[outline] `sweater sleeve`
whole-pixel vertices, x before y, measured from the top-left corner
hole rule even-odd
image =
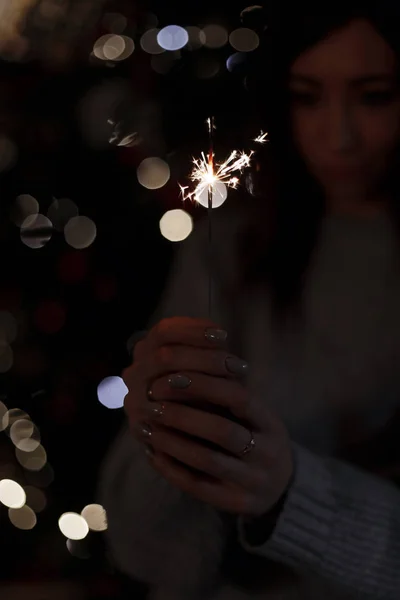
[[[101,468],[98,495],[107,513],[108,527],[106,535],[112,558],[117,568],[134,579],[149,584],[151,588],[174,589],[182,588],[182,597],[191,597],[188,588],[200,588],[200,583],[196,578],[205,569],[203,564],[205,555],[212,569],[217,569],[223,542],[221,519],[215,510],[189,497],[173,487],[154,471],[146,459],[143,446],[135,441],[126,425],[109,450]],[[207,224],[200,222],[187,241],[183,242],[177,253],[167,285],[158,309],[151,319],[149,327],[161,319],[174,316],[207,317],[208,305],[208,266],[205,260],[207,256]],[[215,285],[213,318],[223,326],[228,327],[223,305],[217,303],[217,285]]]
[[[293,443],[295,462],[295,476],[272,534],[265,543],[257,546],[250,544],[246,537],[244,522],[240,517],[237,522],[240,543],[247,552],[286,564],[301,573],[317,574],[357,595],[361,593],[363,598],[398,600],[400,587],[400,492],[396,486],[366,472],[335,459],[320,457]]]

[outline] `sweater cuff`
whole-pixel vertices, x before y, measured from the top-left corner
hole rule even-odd
[[[331,475],[325,465],[324,459],[299,446],[293,443],[293,452],[295,469],[293,481],[289,489],[284,506],[279,515],[271,535],[263,545],[251,545],[246,537],[244,518],[238,517],[237,522],[239,542],[246,551],[287,565],[293,568],[316,567],[321,565],[331,534],[335,519],[336,510]]]

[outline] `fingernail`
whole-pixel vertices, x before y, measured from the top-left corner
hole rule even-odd
[[[225,362],[227,370],[232,373],[235,374],[239,375],[243,375],[247,374],[248,370],[248,363],[247,363],[241,359],[232,356],[227,358]]]
[[[165,408],[165,404],[152,404],[149,410],[149,411],[150,418],[153,417],[159,418],[163,416]]]
[[[177,389],[184,389],[190,386],[192,382],[190,378],[184,375],[178,374],[174,374],[169,377],[168,382],[171,387]]]
[[[134,426],[134,430],[137,435],[142,438],[150,438],[152,434],[150,426],[147,424],[143,424],[139,423]]]
[[[227,339],[227,335],[228,335],[226,331],[221,329],[219,329],[209,328],[205,330],[205,336],[208,341],[215,343],[221,342],[225,342]]]

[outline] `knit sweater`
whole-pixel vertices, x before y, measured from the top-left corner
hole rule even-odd
[[[312,258],[303,294],[303,320],[278,330],[273,325],[268,292],[242,290],[233,297],[231,284],[237,271],[235,255],[236,235],[242,223],[239,217],[218,209],[214,222],[214,260],[207,265],[207,224],[201,221],[180,248],[160,306],[149,325],[166,316],[207,317],[208,269],[211,265],[214,279],[213,318],[228,331],[235,352],[250,363],[249,390],[284,420],[291,437],[295,466],[294,479],[271,536],[262,544],[254,547],[247,538],[242,517],[230,517],[172,487],[148,464],[143,448],[125,427],[112,446],[103,465],[99,496],[108,513],[108,543],[116,564],[125,574],[149,584],[149,600],[287,600],[296,599],[319,600],[400,598],[400,492],[395,483],[399,451],[397,410],[400,397],[400,276],[398,244],[393,226],[386,216],[371,219],[331,216],[323,220],[319,241]]]

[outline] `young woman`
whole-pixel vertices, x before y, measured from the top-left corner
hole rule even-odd
[[[324,6],[325,14],[309,16],[303,3],[271,18],[249,86],[256,89],[269,135],[268,153],[259,169],[262,193],[255,201],[216,210],[218,246],[212,266],[205,261],[206,227],[200,224],[181,249],[164,298],[146,336],[136,344],[132,366],[125,370],[127,426],[110,452],[102,473],[102,500],[108,512],[110,549],[120,569],[149,585],[151,600],[203,600],[398,598],[400,587],[400,492],[395,484],[399,442],[397,412],[400,396],[400,275],[398,161],[400,134],[400,17],[386,2],[364,2],[356,6],[350,0],[342,11]],[[215,312],[213,321],[206,320],[209,267],[214,270]]]

